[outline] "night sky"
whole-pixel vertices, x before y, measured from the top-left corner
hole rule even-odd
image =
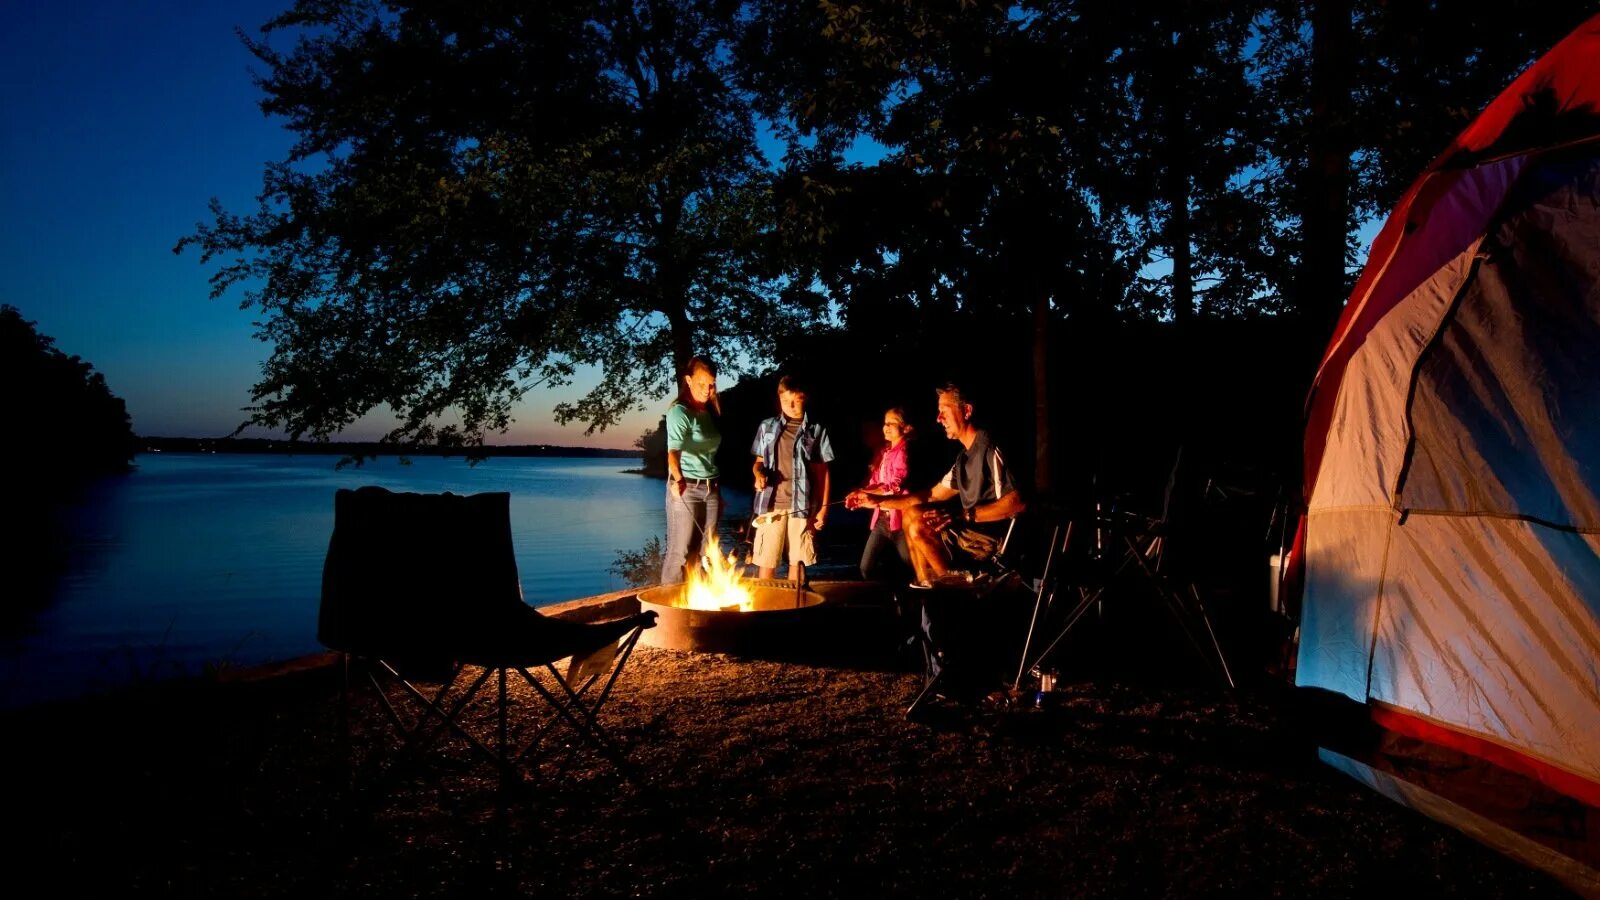
[[[236,27],[252,34],[291,0],[142,0],[0,0],[0,302],[14,305],[64,352],[80,356],[104,374],[113,392],[127,401],[136,434],[158,436],[221,436],[237,426],[268,347],[253,338],[253,313],[238,309],[239,293],[208,300],[210,271],[192,249],[177,257],[171,247],[207,216],[207,202],[215,195],[231,212],[252,212],[264,163],[284,158],[292,137],[259,110],[251,57],[234,34]],[[557,427],[549,409],[580,390],[532,393],[510,433],[492,442],[626,447],[660,415],[653,407],[605,433],[585,439],[582,426]],[[385,428],[378,420],[345,432],[346,439],[376,438]]]

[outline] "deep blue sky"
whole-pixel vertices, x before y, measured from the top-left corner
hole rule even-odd
[[[170,248],[206,216],[208,199],[216,195],[232,212],[250,211],[264,164],[285,156],[290,136],[260,112],[250,71],[253,60],[234,34],[235,27],[253,33],[291,0],[53,0],[0,0],[0,302],[14,305],[64,352],[81,356],[104,374],[112,390],[127,401],[137,434],[216,437],[238,425],[268,347],[252,338],[252,312],[239,310],[237,294],[209,301],[208,273],[193,251],[175,257]],[[494,442],[627,447],[660,412],[644,413],[588,440],[580,427],[559,428],[549,420],[556,393],[533,393],[512,431]],[[349,439],[376,436],[381,425],[347,431]]]

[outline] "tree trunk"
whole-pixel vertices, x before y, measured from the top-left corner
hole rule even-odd
[[[1347,296],[1345,246],[1350,227],[1350,194],[1351,174],[1349,121],[1350,95],[1349,76],[1353,55],[1352,11],[1349,0],[1317,0],[1313,9],[1309,148],[1305,184],[1302,189],[1303,249],[1298,276],[1297,310],[1322,331],[1330,331]]]
[[[1050,322],[1049,308],[1050,300],[1048,292],[1035,284],[1032,335],[1032,361],[1035,415],[1035,466],[1034,487],[1038,496],[1049,496],[1053,493],[1052,466],[1049,352],[1051,343],[1049,334]]]
[[[1195,314],[1193,259],[1191,246],[1192,238],[1192,221],[1190,211],[1190,186],[1188,170],[1180,145],[1174,145],[1175,153],[1169,169],[1169,184],[1168,197],[1171,207],[1167,229],[1167,240],[1172,261],[1171,284],[1171,306],[1174,323],[1181,330],[1187,329]],[[1173,117],[1181,119],[1181,112]]]
[[[674,376],[675,391],[677,388],[677,379],[687,372],[689,361],[694,355],[692,326],[683,307],[680,305],[667,311],[667,316],[670,326],[673,350]]]
[[[688,316],[688,281],[682,261],[677,254],[684,207],[683,200],[666,182],[657,186],[663,197],[650,254],[655,266],[655,289],[660,307],[666,314],[670,324],[674,363],[674,377],[680,377],[686,373],[690,359],[695,355],[693,325]]]
[[[1191,244],[1192,221],[1190,211],[1190,177],[1188,164],[1187,83],[1189,76],[1182,34],[1174,39],[1173,54],[1177,64],[1168,95],[1164,119],[1166,134],[1165,151],[1168,157],[1166,193],[1170,208],[1166,237],[1172,264],[1170,297],[1174,324],[1181,329],[1186,329],[1194,316],[1194,281]]]

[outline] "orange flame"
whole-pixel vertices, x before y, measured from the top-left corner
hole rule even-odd
[[[753,600],[749,592],[739,584],[744,577],[743,568],[738,562],[736,553],[729,553],[725,559],[721,556],[715,535],[708,534],[701,567],[690,572],[685,594],[685,606],[690,609],[719,611],[737,609],[748,613],[753,607]]]

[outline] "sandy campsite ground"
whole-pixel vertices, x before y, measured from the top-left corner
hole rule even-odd
[[[573,756],[502,807],[495,774],[452,742],[384,794],[352,793],[338,719],[337,668],[324,665],[258,681],[183,685],[10,714],[6,744],[11,877],[61,893],[83,889],[172,896],[827,896],[1564,896],[1560,885],[1368,791],[1318,762],[1285,690],[1266,686],[1231,692],[1174,684],[1075,679],[1045,711],[941,710],[923,725],[902,716],[921,683],[908,663],[840,666],[834,661],[766,661],[640,648],[605,715],[649,787],[634,788],[594,755]],[[380,737],[370,702],[356,704],[355,753]],[[514,691],[520,715],[530,711],[525,687]]]

